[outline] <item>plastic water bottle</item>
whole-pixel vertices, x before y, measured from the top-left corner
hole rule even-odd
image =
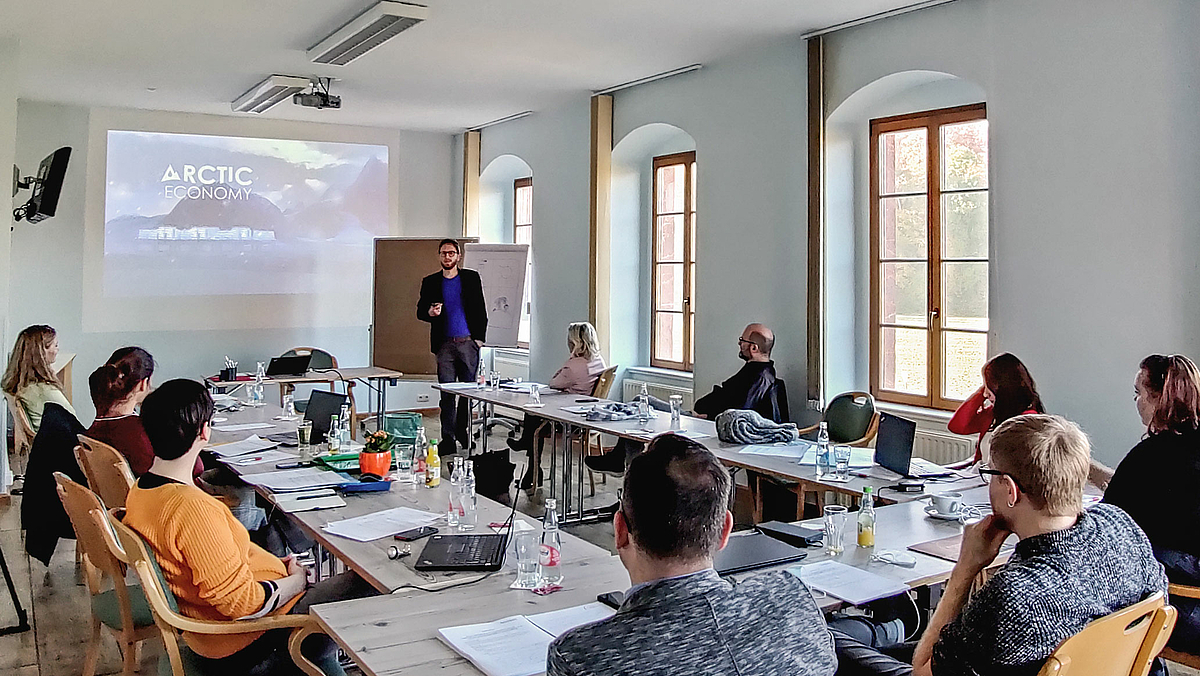
[[[471,531],[476,527],[478,518],[476,486],[476,478],[474,473],[473,464],[469,459],[464,459],[463,463],[465,467],[461,489],[460,506],[461,504],[459,528],[462,531]]]
[[[816,454],[816,476],[820,478],[831,472],[831,460],[830,456],[831,450],[827,424],[825,421],[820,421],[819,426]]]
[[[353,423],[349,404],[342,404],[339,417],[341,424],[339,428],[340,442],[340,446],[344,449],[349,449],[351,442],[351,431]]]
[[[650,420],[650,401],[646,383],[642,383],[637,403],[638,417],[639,422],[645,424]]]
[[[341,438],[339,416],[333,415],[330,420],[330,428],[326,435],[329,453],[334,454],[339,453],[341,449]]]
[[[250,389],[251,406],[263,406],[264,396],[265,367],[263,362],[257,362],[256,374],[254,382]]]
[[[561,556],[561,537],[556,510],[556,498],[547,498],[545,502],[545,512],[543,520],[543,528],[539,553],[539,575],[543,584],[548,585],[561,583],[563,579]]]
[[[423,426],[417,428],[416,438],[414,444],[413,457],[410,463],[409,472],[409,478],[405,481],[415,486],[424,484],[425,471],[424,460],[427,450],[428,443],[426,434]]]
[[[461,488],[463,480],[461,458],[454,458],[452,471],[449,482],[449,492],[447,512],[447,526],[452,529],[458,527],[460,522],[460,514]]]

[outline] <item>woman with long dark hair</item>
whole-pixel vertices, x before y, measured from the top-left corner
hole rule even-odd
[[[1122,460],[1108,482],[1103,500],[1124,509],[1148,536],[1157,558],[1163,563],[1172,582],[1200,587],[1200,490],[1200,388],[1200,370],[1187,356],[1154,354],[1140,362],[1134,385],[1137,410],[1146,429],[1145,437]],[[1170,603],[1179,610],[1179,618],[1168,644],[1175,649],[1200,655],[1200,605],[1196,600],[1173,595]]]
[[[951,432],[963,435],[978,434],[972,465],[985,459],[986,438],[998,425],[1015,416],[1024,414],[1045,413],[1045,409],[1032,376],[1021,360],[1011,353],[1004,353],[990,359],[982,368],[983,385],[959,407],[949,422],[948,427]]]

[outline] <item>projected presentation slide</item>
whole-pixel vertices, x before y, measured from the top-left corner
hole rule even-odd
[[[371,292],[373,238],[389,234],[388,147],[375,145],[113,130],[108,132],[102,275],[103,296],[113,298],[344,293],[364,297]]]

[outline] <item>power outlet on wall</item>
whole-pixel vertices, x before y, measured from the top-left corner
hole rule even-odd
[[[430,395],[426,394],[422,394],[417,396],[417,401],[420,403],[425,403],[430,401]]]
[[[821,403],[819,399],[807,399],[807,406],[808,410],[814,411],[818,411],[822,410]]]

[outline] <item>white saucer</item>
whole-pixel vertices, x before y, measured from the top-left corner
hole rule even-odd
[[[950,521],[958,521],[961,517],[962,511],[951,514],[945,514],[938,511],[936,509],[932,504],[924,508],[925,513],[929,516],[933,518]]]

